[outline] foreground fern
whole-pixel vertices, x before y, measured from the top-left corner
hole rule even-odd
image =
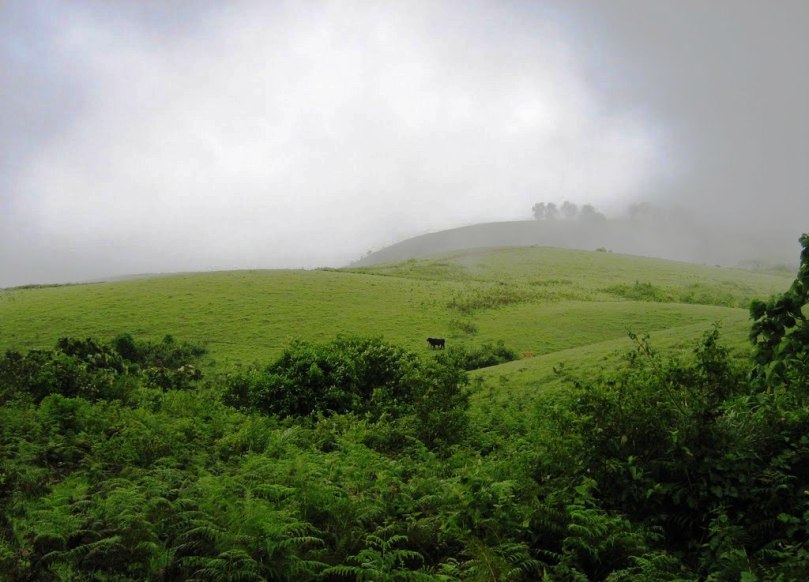
[[[418,566],[424,562],[423,557],[418,552],[404,548],[397,547],[407,542],[407,536],[393,533],[395,526],[385,526],[377,529],[375,533],[366,535],[364,539],[364,548],[356,554],[347,558],[348,564],[333,566],[324,570],[323,575],[333,575],[359,581],[390,582],[429,581],[437,579],[425,571],[421,571]]]

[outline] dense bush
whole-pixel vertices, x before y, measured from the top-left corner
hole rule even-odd
[[[661,548],[684,557],[683,564],[701,577],[736,578],[746,573],[769,579],[776,574],[790,580],[809,563],[809,553],[801,555],[792,552],[809,542],[809,533],[801,516],[809,515],[809,504],[805,492],[809,483],[809,411],[794,395],[779,397],[753,391],[716,341],[717,331],[708,332],[691,362],[663,359],[642,341],[624,371],[595,383],[581,384],[572,407],[578,418],[572,430],[582,441],[582,464],[594,483],[597,506],[629,518],[631,522],[663,533]]]
[[[144,367],[178,368],[196,360],[206,353],[206,349],[201,346],[187,342],[178,342],[170,335],[166,335],[161,342],[137,341],[129,334],[123,334],[116,337],[112,342],[114,349],[126,360]]]
[[[661,303],[672,302],[705,305],[714,305],[730,307],[748,307],[751,298],[746,289],[740,289],[728,284],[722,286],[693,283],[682,287],[662,288],[647,282],[642,283],[637,281],[632,285],[618,284],[602,289],[603,292],[630,300]]]
[[[232,406],[282,417],[297,417],[351,413],[366,415],[373,419],[412,416],[417,426],[417,432],[422,439],[432,444],[457,440],[464,432],[467,397],[464,388],[468,379],[455,358],[442,353],[425,363],[415,354],[377,338],[341,337],[331,343],[315,344],[299,341],[293,342],[275,362],[263,368],[253,368],[231,375],[226,379],[224,401]]]
[[[82,397],[89,400],[121,398],[125,389],[126,362],[114,350],[91,339],[77,340],[62,338],[57,343],[56,349],[49,351],[33,350],[24,355],[14,351],[7,352],[0,361],[0,382],[4,399],[23,394],[38,402],[50,394],[59,394],[70,397]]]
[[[109,400],[126,398],[139,377],[145,378],[147,384],[165,389],[187,388],[201,378],[201,372],[191,363],[205,351],[189,344],[176,344],[169,336],[160,344],[137,342],[129,335],[117,337],[110,346],[93,339],[60,338],[53,350],[32,350],[25,354],[9,350],[0,360],[0,403],[17,396],[24,395],[38,402],[50,394],[58,394],[69,397],[81,397],[91,401],[102,399]]]
[[[447,304],[448,308],[467,315],[473,314],[476,310],[492,309],[515,304],[530,302],[541,297],[541,292],[535,289],[510,287],[503,284],[490,285],[471,287],[455,295]]]
[[[340,338],[328,344],[315,344],[299,341],[293,342],[275,362],[261,369],[252,368],[241,374],[230,375],[226,387],[226,403],[280,416],[305,416],[316,413],[325,414],[374,411],[380,415],[385,404],[395,409],[402,403],[413,401],[412,393],[419,381],[421,365],[416,355],[378,339],[364,338]]]
[[[705,531],[713,506],[711,490],[723,485],[724,475],[719,460],[725,447],[735,445],[734,436],[721,421],[725,399],[745,390],[741,374],[732,367],[725,351],[716,341],[718,333],[715,329],[706,335],[694,360],[687,362],[665,359],[653,351],[646,340],[638,338],[639,346],[629,355],[627,367],[611,377],[581,385],[575,396],[573,410],[579,417],[573,429],[584,441],[584,464],[597,485],[601,502],[605,507],[651,525],[672,526],[669,538],[670,543],[698,540]],[[668,523],[666,515],[678,514],[677,524]],[[727,467],[730,474],[737,468]]]
[[[637,301],[660,302],[671,302],[675,300],[673,296],[662,289],[650,283],[643,283],[636,281],[633,285],[621,284],[617,284],[604,289],[605,292],[628,299]]]
[[[501,364],[518,359],[519,355],[513,349],[506,347],[503,340],[499,340],[494,344],[487,342],[475,348],[466,348],[462,346],[452,346],[449,350],[452,358],[458,362],[459,366],[468,371]]]
[[[804,234],[800,240],[802,247],[800,266],[797,277],[787,292],[766,302],[757,300],[751,304],[751,315],[754,321],[749,338],[754,344],[754,359],[756,366],[754,370],[754,379],[758,385],[773,388],[784,386],[809,396],[809,323],[807,319],[809,308],[809,234]]]
[[[664,548],[683,556],[683,564],[701,577],[716,579],[761,578],[790,580],[804,579],[809,572],[809,528],[805,527],[809,510],[809,418],[806,357],[809,353],[804,312],[809,296],[809,237],[804,236],[801,269],[797,280],[788,292],[767,302],[755,302],[751,308],[755,354],[752,382],[747,380],[746,370],[738,369],[718,342],[717,328],[706,334],[690,362],[661,358],[642,338],[629,357],[626,368],[598,381],[581,384],[571,407],[578,417],[569,430],[582,440],[581,462],[594,481],[599,506],[628,517],[634,523],[656,528],[664,534]]]

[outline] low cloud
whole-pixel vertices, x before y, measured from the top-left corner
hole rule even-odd
[[[19,8],[28,30],[17,32],[15,54],[6,46],[2,57],[20,68],[42,66],[36,73],[54,92],[39,107],[52,112],[66,99],[64,116],[16,162],[13,180],[6,187],[2,284],[86,278],[123,273],[249,267],[307,267],[344,264],[365,252],[406,236],[472,222],[527,217],[535,200],[578,200],[609,209],[640,195],[669,170],[661,156],[666,144],[664,130],[642,115],[605,107],[589,83],[576,43],[555,12],[532,13],[497,3],[408,3],[395,6],[364,3],[232,3],[200,7],[189,25],[174,11],[160,29],[153,14],[91,2],[54,4],[61,25],[51,26],[54,15]],[[24,133],[11,127],[2,138],[12,146]]]
[[[590,203],[609,216],[620,216],[632,202],[644,201],[694,217],[695,233],[713,231],[711,255],[741,261],[739,237],[775,242],[777,260],[792,256],[809,211],[809,52],[805,32],[809,24],[809,4],[801,0],[781,0],[777,6],[758,0],[685,0],[676,3],[585,0],[372,3],[364,2],[130,2],[9,0],[0,7],[0,286],[37,282],[70,281],[134,273],[212,269],[338,266],[405,237],[476,222],[530,218],[532,205],[538,201]]]

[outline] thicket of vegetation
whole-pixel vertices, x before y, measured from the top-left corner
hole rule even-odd
[[[751,293],[740,293],[740,289],[727,285],[725,289],[698,284],[690,284],[677,289],[666,290],[651,283],[643,283],[636,281],[633,285],[619,284],[608,287],[602,290],[612,295],[638,301],[661,302],[671,302],[707,305],[719,305],[729,307],[749,307],[754,298]]]
[[[62,339],[51,351],[7,352],[0,362],[0,569],[9,580],[531,580],[797,580],[809,578],[809,358],[809,236],[804,236],[799,275],[786,294],[751,304],[753,357],[744,365],[727,354],[716,328],[709,330],[687,359],[664,356],[640,336],[620,367],[597,378],[572,378],[569,391],[542,396],[531,407],[519,402],[470,414],[464,357],[450,350],[424,358],[377,338],[342,337],[325,344],[297,342],[267,366],[234,370],[222,376],[203,377],[194,365],[200,349],[171,339],[149,344],[123,335],[112,341]]]

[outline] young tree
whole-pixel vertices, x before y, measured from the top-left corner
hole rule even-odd
[[[535,204],[532,209],[535,220],[553,220],[557,218],[559,213],[559,210],[555,204],[551,202],[547,203],[541,202]]]
[[[533,215],[535,220],[543,220],[546,218],[547,212],[546,204],[543,202],[534,204],[532,208]]]
[[[582,220],[594,222],[595,221],[603,221],[607,218],[601,213],[597,211],[593,205],[589,204],[586,204],[581,207],[579,218]]]
[[[561,212],[563,217],[568,220],[571,220],[576,218],[578,214],[579,210],[577,205],[569,201],[565,200],[561,206]]]

